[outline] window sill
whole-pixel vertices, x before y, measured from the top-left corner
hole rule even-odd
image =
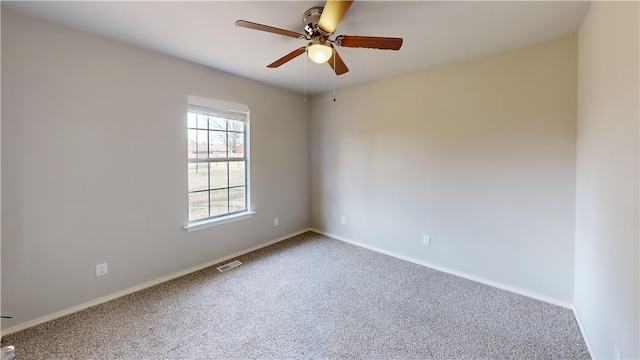
[[[250,218],[256,213],[253,211],[247,211],[222,217],[195,222],[191,223],[183,228],[189,232],[194,231],[227,223],[241,220]]]

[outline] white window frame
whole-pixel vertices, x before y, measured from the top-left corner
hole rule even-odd
[[[192,231],[249,218],[256,212],[251,211],[250,184],[250,113],[249,106],[242,104],[193,96],[188,96],[188,105],[193,105],[197,106],[246,114],[245,139],[244,143],[245,181],[245,199],[246,203],[245,210],[243,211],[220,215],[212,217],[190,221],[184,228],[188,231]],[[191,194],[191,189],[188,188],[187,194]],[[188,163],[193,162],[188,158]],[[188,203],[188,211],[190,206]]]

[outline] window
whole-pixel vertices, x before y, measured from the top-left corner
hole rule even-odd
[[[244,105],[189,96],[187,125],[188,139],[188,167],[189,225],[209,221],[228,219],[230,215],[248,213],[249,199],[249,158],[248,154],[249,142],[249,107]]]

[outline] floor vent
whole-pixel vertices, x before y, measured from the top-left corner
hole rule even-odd
[[[242,264],[239,260],[236,260],[234,261],[218,267],[217,268],[218,271],[223,272],[239,266]]]

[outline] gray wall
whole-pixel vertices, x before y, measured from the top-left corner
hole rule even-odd
[[[312,226],[322,231],[405,257],[461,272],[561,302],[572,303],[573,292],[576,90],[576,36],[569,37],[491,56],[428,69],[337,91],[337,103],[331,103],[332,92],[313,97],[311,109],[312,161]],[[422,235],[432,236],[432,246],[422,246]],[[341,216],[346,217],[346,224],[341,224]]]
[[[578,105],[576,217],[576,251],[575,306],[597,356],[604,359],[616,359],[616,346],[623,359],[640,359],[640,296],[639,225],[639,143],[640,93],[638,81],[640,77],[639,19],[640,7],[638,2],[593,2],[579,32],[579,72]]]
[[[2,311],[16,319],[2,322],[3,329],[32,320],[250,248],[309,227],[308,106],[301,95],[51,23],[2,9]],[[253,218],[189,233],[182,228],[187,222],[187,164],[186,115],[188,94],[248,104],[251,109],[251,174]],[[108,276],[95,278],[95,264],[108,262]],[[280,225],[273,228],[273,217],[279,217]]]

